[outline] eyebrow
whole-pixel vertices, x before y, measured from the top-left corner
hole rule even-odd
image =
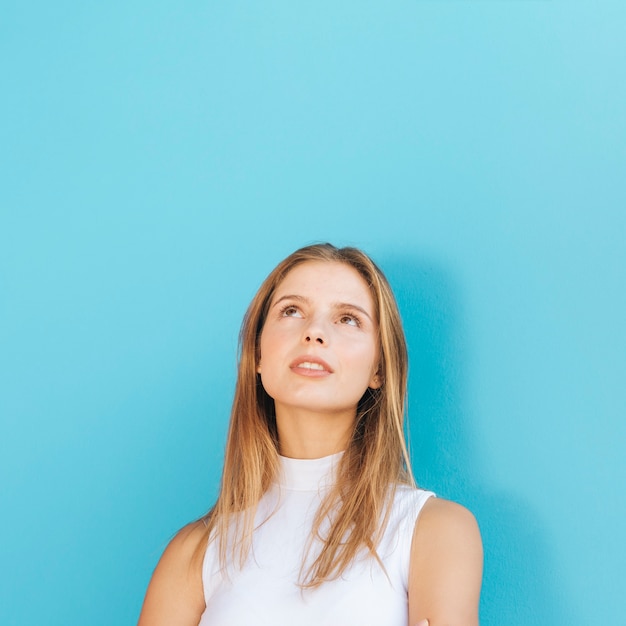
[[[332,304],[333,308],[338,309],[345,308],[349,308],[357,310],[363,314],[373,322],[371,315],[362,307],[358,305],[352,303],[344,302],[337,302]],[[272,309],[274,307],[283,301],[288,300],[293,300],[307,304],[310,304],[310,299],[306,298],[306,297],[294,294],[289,294],[282,296],[271,305]]]

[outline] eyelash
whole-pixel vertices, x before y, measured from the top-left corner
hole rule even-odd
[[[352,312],[343,312],[339,317],[340,322],[346,318],[354,319],[355,326],[360,328],[362,324],[361,319],[359,316]],[[290,315],[287,315],[288,310],[299,311],[298,307],[292,304],[288,304],[280,308],[280,313],[279,311],[281,317],[290,317]]]
[[[280,312],[280,316],[283,317],[287,317],[286,312],[291,309],[295,310],[293,311],[299,311],[298,307],[297,307],[292,304],[288,304],[283,307],[281,307]]]
[[[340,316],[340,320],[342,320],[345,318],[350,318],[355,321],[355,326],[357,327],[361,327],[361,321],[360,317],[353,313],[344,313]]]

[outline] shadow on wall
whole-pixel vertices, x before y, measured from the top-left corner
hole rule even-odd
[[[566,607],[575,605],[561,587],[554,556],[551,550],[550,532],[530,503],[522,501],[514,493],[501,492],[501,485],[507,482],[506,476],[498,476],[498,488],[485,473],[481,460],[487,452],[480,444],[480,435],[467,401],[469,325],[465,319],[459,289],[450,273],[424,259],[392,256],[380,260],[394,289],[403,318],[410,354],[409,403],[409,438],[414,469],[418,483],[444,497],[462,503],[475,513],[481,528],[485,551],[485,567],[481,606],[481,626],[527,626],[538,624],[577,626],[584,624]]]

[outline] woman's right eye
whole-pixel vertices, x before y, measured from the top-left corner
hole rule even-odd
[[[298,315],[299,313],[298,308],[292,305],[291,305],[284,307],[281,312],[282,316],[287,317],[294,317]]]

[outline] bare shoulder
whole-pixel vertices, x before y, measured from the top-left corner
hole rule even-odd
[[[436,538],[440,535],[445,535],[444,539],[453,539],[457,537],[469,540],[480,540],[478,525],[474,516],[468,509],[457,503],[444,499],[432,497],[425,503],[415,526],[415,536],[428,535],[428,539]]]
[[[191,557],[195,553],[200,541],[204,540],[205,536],[205,524],[201,521],[195,521],[182,528],[174,537],[168,545],[166,552],[170,549],[174,557],[179,556]]]
[[[483,553],[480,532],[474,515],[463,506],[443,499],[431,498],[424,505],[415,527],[411,551],[411,560],[409,584],[409,606],[411,623],[416,623],[421,619],[428,618],[431,626],[443,624],[471,626],[478,624],[478,607],[482,577]]]
[[[195,522],[182,528],[167,546],[155,569],[147,591],[138,626],[197,626],[205,607],[202,580],[202,552],[199,548],[201,542],[206,539],[204,524],[200,522]]]

